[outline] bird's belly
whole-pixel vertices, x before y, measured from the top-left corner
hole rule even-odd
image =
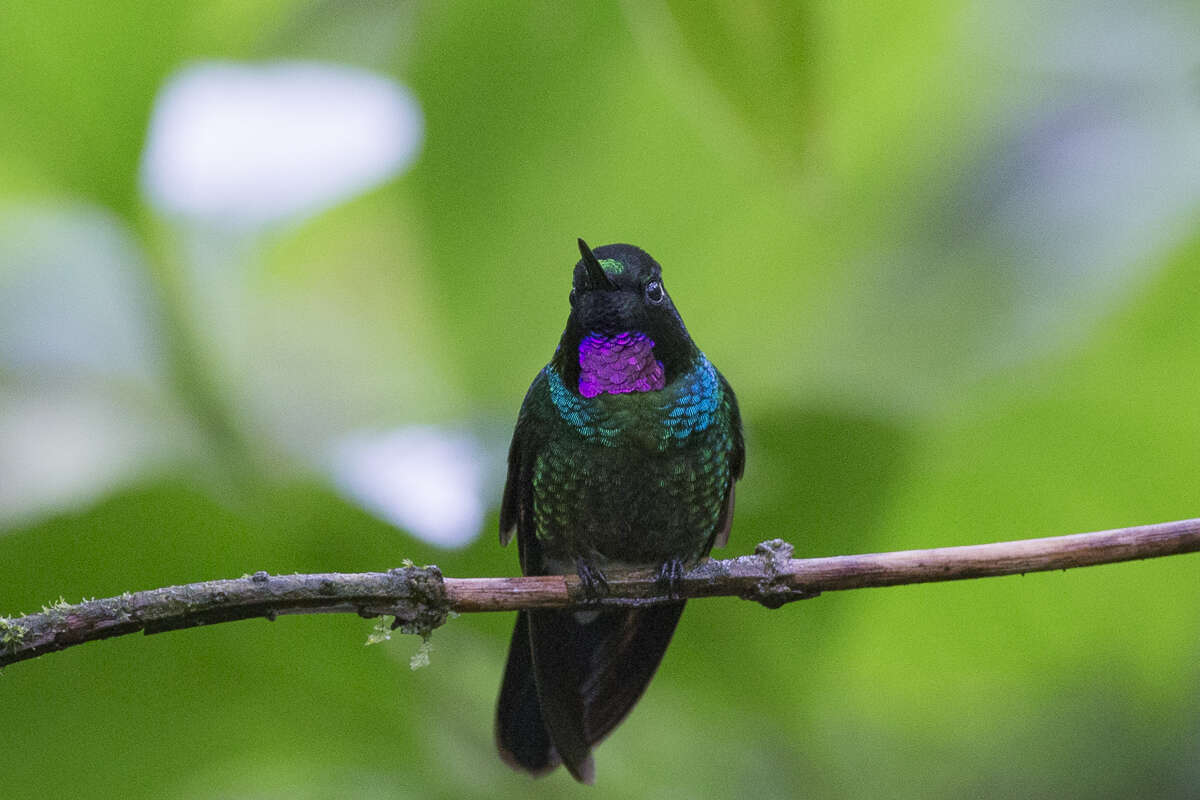
[[[534,527],[547,559],[568,562],[580,557],[593,559],[601,566],[608,564],[655,566],[673,558],[692,562],[706,555],[721,513],[730,476],[727,451],[711,447],[674,449],[665,451],[578,445],[550,444],[538,458],[533,478]]]

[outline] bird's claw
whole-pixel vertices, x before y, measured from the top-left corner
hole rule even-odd
[[[609,591],[608,582],[603,572],[591,562],[584,558],[577,558],[576,563],[576,569],[580,579],[584,598],[589,601],[595,601],[607,595]]]
[[[658,572],[657,583],[666,593],[671,600],[681,599],[681,586],[684,573],[684,569],[681,561],[677,559],[671,559],[661,565]]]

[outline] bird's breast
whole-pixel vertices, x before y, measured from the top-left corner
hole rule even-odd
[[[550,365],[546,370],[551,400],[560,420],[584,442],[605,447],[627,447],[662,452],[687,445],[693,436],[704,432],[716,422],[722,405],[721,386],[716,370],[704,355],[700,354],[692,368],[658,390],[585,396],[569,388],[557,370]]]

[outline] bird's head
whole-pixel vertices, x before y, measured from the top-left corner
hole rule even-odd
[[[652,344],[654,357],[663,364],[667,380],[689,367],[696,349],[663,283],[660,265],[645,251],[628,244],[612,244],[591,249],[581,238],[578,242],[581,258],[575,266],[570,301],[571,309],[559,352],[570,372],[578,374],[570,364],[587,340],[608,339],[625,335],[647,337]]]

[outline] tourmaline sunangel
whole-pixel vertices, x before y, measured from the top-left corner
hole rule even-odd
[[[692,341],[662,281],[660,264],[639,248],[620,243],[591,249],[580,239],[567,323],[554,356],[533,381],[520,410],[510,450],[500,520],[502,544],[517,536],[522,573],[529,575],[578,572],[590,595],[604,594],[606,568],[655,567],[668,587],[690,566],[727,541],[733,513],[735,481],[743,474],[744,444],[737,402],[728,383]],[[657,668],[684,607],[683,600],[648,608],[519,611],[498,703],[495,738],[502,758],[513,767],[541,776],[562,763],[578,781],[593,781],[592,747],[614,729],[638,700]]]

